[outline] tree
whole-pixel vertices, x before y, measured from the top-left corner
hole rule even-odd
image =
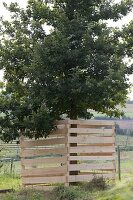
[[[132,74],[132,65],[127,65],[124,60],[125,56],[131,57],[131,54],[127,53],[130,47],[131,38],[129,38],[127,33],[131,31],[131,27],[125,27],[121,30],[113,28],[107,26],[107,20],[112,18],[115,22],[120,19],[131,11],[132,7],[132,1],[128,0],[124,0],[120,3],[114,4],[110,1],[104,0],[83,1],[79,0],[75,1],[69,0],[54,0],[52,4],[48,4],[40,0],[29,0],[26,10],[21,9],[17,4],[12,3],[9,7],[5,5],[11,13],[12,21],[10,22],[2,20],[1,30],[3,39],[1,41],[1,53],[0,68],[4,70],[6,83],[0,98],[1,110],[3,114],[1,118],[1,138],[7,141],[14,139],[19,136],[20,132],[30,137],[40,137],[47,136],[51,130],[55,128],[54,121],[66,117],[73,119],[82,118],[91,118],[92,114],[87,109],[92,109],[99,112],[105,113],[109,116],[117,117],[121,115],[121,111],[117,107],[118,104],[124,105],[126,101],[127,90],[130,86],[127,82],[127,75]],[[48,26],[52,27],[48,34],[46,30]]]

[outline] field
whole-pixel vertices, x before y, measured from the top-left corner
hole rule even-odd
[[[126,104],[126,107],[124,108],[123,109],[124,112],[126,117],[128,117],[133,118],[133,104]]]
[[[124,111],[125,115],[125,117],[133,118],[133,104],[126,104],[125,108],[123,108],[117,107],[121,110]],[[102,116],[102,117],[106,115],[99,113],[98,113],[94,111],[91,112],[94,114],[94,117]]]

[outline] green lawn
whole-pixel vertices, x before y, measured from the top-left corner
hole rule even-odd
[[[21,181],[19,176],[12,175],[6,174],[2,174],[4,175],[0,175],[0,189],[16,189],[14,190],[19,189],[20,189],[21,185]]]

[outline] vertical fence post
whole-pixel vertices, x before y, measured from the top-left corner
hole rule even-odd
[[[121,180],[121,160],[120,147],[118,145],[117,149],[118,153],[118,175],[120,182]]]
[[[22,151],[23,153],[24,147],[23,149],[24,136],[21,135],[20,140],[20,150],[21,148],[20,154],[21,168],[21,170],[25,170],[25,165],[23,163],[23,159],[25,158],[21,157]],[[23,177],[21,173],[22,185],[24,188],[25,186],[25,184],[23,182]]]
[[[114,168],[113,173],[113,181],[115,184],[116,176],[116,152],[112,154],[113,158],[113,164]],[[113,140],[113,144],[112,145],[115,151],[115,147],[116,135],[115,122],[113,126],[112,125],[113,135],[112,136]]]
[[[11,163],[10,172],[12,175],[13,169],[13,158],[11,158]]]

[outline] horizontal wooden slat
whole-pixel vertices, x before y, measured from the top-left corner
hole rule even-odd
[[[70,164],[68,168],[69,171],[73,171],[88,170],[114,170],[114,166],[113,163],[109,163],[99,164],[95,163],[97,164],[92,164],[83,163],[79,164]]]
[[[21,176],[24,177],[31,177],[29,176],[35,177],[39,177],[50,176],[54,176],[66,174],[67,170],[67,166],[59,166],[61,167],[57,166],[59,167],[50,167],[45,169],[43,168],[35,168],[23,170],[21,172]]]
[[[82,156],[111,156],[115,153],[113,152],[92,152],[90,153],[80,153],[77,155]]]
[[[114,153],[115,152],[115,148],[112,146],[106,146],[108,147],[104,146],[81,146],[79,147],[70,147],[69,152],[72,153]]]
[[[56,120],[56,125],[64,125],[68,124],[68,121],[70,120],[58,120],[57,122]]]
[[[103,127],[106,126],[114,126],[115,125],[114,121],[100,120],[68,120],[69,125],[70,124],[85,125],[90,125],[103,126]]]
[[[67,153],[67,148],[59,148],[47,149],[43,148],[45,149],[34,149],[30,150],[26,149],[22,150],[20,156],[23,157],[27,157],[38,156],[41,155],[39,156],[44,155],[49,155],[53,154],[51,155],[61,154],[62,155]]]
[[[113,129],[100,129],[86,128],[69,128],[68,131],[70,133],[85,134],[102,134],[102,136],[107,136],[105,135],[109,136],[113,135],[114,132]]]
[[[79,135],[76,137],[69,137],[69,140],[68,138],[69,143],[73,143],[86,144],[110,144],[115,142],[115,139],[112,137],[105,137],[93,136],[83,135]]]
[[[101,155],[97,156],[71,156],[69,157],[69,161],[75,160],[82,161],[103,161],[107,160],[107,161],[111,160],[115,160],[115,157],[113,156],[107,156],[109,155],[105,156],[99,156]]]
[[[36,146],[45,146],[52,145],[50,146],[60,144],[65,144],[66,142],[66,138],[49,138],[51,139],[36,140],[22,141],[21,144],[21,148],[28,148]]]
[[[94,177],[94,175],[92,174],[88,174],[90,175],[73,175],[69,176],[69,182],[76,182],[89,181],[93,179]],[[96,177],[102,177],[106,179],[107,178],[114,179],[114,174],[112,173],[108,173],[110,174],[97,174]]]
[[[66,180],[66,176],[55,176],[51,177],[23,177],[22,179],[22,183],[26,185],[42,184],[49,183],[64,183]]]
[[[22,165],[27,166],[25,167],[34,165],[37,166],[39,164],[48,164],[46,165],[50,164],[65,163],[67,159],[66,156],[61,156],[63,157],[58,157],[54,158],[56,157],[50,158],[52,157],[48,158],[47,157],[45,158],[38,158],[32,159],[34,158],[30,159],[21,159],[21,161]]]
[[[110,144],[111,143],[106,143],[102,144],[97,144],[97,146],[100,146],[98,147],[102,146],[108,148],[110,146],[114,146],[114,143]],[[89,146],[91,147],[96,146],[96,144],[90,144]],[[88,144],[84,145],[84,144],[81,145],[81,144],[77,146],[86,146]]]
[[[55,130],[51,132],[49,136],[54,135],[61,135],[61,134],[65,135],[67,131],[67,128],[65,127],[61,127],[63,128],[58,128]]]

